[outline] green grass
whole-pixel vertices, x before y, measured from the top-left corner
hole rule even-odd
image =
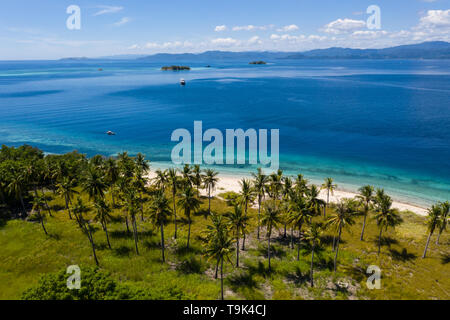
[[[332,272],[334,253],[326,240],[332,235],[327,233],[321,250],[315,254],[315,288],[309,287],[310,249],[305,245],[301,246],[300,261],[296,260],[297,250],[288,248],[288,243],[276,231],[273,246],[272,272],[268,270],[267,253],[267,242],[264,236],[260,242],[256,241],[255,228],[256,211],[251,208],[252,224],[250,238],[246,251],[241,253],[241,267],[236,269],[227,263],[225,267],[225,287],[227,299],[432,299],[450,299],[449,265],[450,255],[450,238],[448,233],[442,235],[440,246],[435,245],[433,237],[426,259],[420,259],[426,240],[426,230],[423,218],[407,212],[402,214],[405,222],[396,229],[387,232],[381,254],[377,255],[377,229],[373,220],[369,220],[364,241],[359,241],[362,219],[358,219],[356,224],[343,233],[338,262],[338,271],[336,275]],[[186,242],[187,224],[183,223],[182,211],[178,209],[179,223],[179,239],[173,240],[174,227],[172,223],[165,228],[167,263],[161,264],[160,238],[159,231],[149,223],[138,221],[140,256],[135,255],[133,237],[126,234],[125,224],[121,222],[110,223],[109,227],[112,250],[107,249],[105,233],[97,223],[94,235],[101,268],[108,270],[115,279],[124,283],[143,288],[177,288],[191,299],[218,299],[220,295],[220,281],[214,279],[214,262],[208,262],[202,254],[202,248],[199,236],[209,222],[207,215],[208,200],[204,197],[200,212],[193,216],[192,235],[192,247],[188,252],[184,247]],[[45,220],[50,236],[46,236],[38,223],[13,219],[0,227],[0,299],[19,299],[24,290],[37,284],[40,275],[50,272],[56,272],[72,264],[94,266],[90,244],[73,221],[69,220],[66,210],[58,210]],[[365,271],[370,264],[378,265],[382,271],[382,288],[378,290],[367,290]],[[223,200],[212,199],[212,211],[224,213],[232,209]],[[55,198],[50,205],[55,208],[63,206],[62,199]],[[120,209],[115,209],[114,216],[120,216]]]

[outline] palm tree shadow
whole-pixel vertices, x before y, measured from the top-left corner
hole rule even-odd
[[[443,254],[441,257],[441,262],[442,264],[446,264],[450,263],[450,254],[446,253],[447,254]]]
[[[309,281],[310,281],[310,275],[309,273],[305,274],[302,274],[301,270],[297,265],[294,272],[287,274],[286,279],[287,277],[287,280],[292,282],[296,285],[299,286]]]
[[[125,230],[117,230],[113,231],[110,231],[109,234],[111,237],[112,238],[119,239],[123,239],[132,237],[133,233],[131,231],[129,232]],[[142,231],[138,232],[138,239],[151,237],[152,235],[153,237],[154,233],[152,230],[148,230],[146,231]]]
[[[184,274],[202,274],[206,269],[199,258],[195,257],[191,257],[183,261],[176,266],[176,270],[181,273]]]
[[[202,216],[206,219],[208,218],[209,214],[208,210],[207,209],[204,209],[197,211],[193,214],[196,216]]]
[[[413,253],[408,253],[406,248],[403,248],[401,252],[394,249],[389,249],[389,251],[394,259],[400,261],[404,262],[416,259],[417,257],[417,255]]]
[[[183,245],[184,246],[178,246],[174,249],[174,253],[178,256],[184,256],[188,254],[201,254],[202,252],[200,249],[194,246],[190,246],[188,249],[187,247]]]
[[[249,271],[245,271],[237,274],[232,275],[227,278],[227,282],[234,292],[238,291],[240,287],[245,287],[249,289],[258,289],[259,287],[258,283],[257,282],[253,277],[253,273]]]
[[[269,271],[268,266],[266,269],[266,266],[260,261],[258,261],[257,265],[248,265],[247,268],[249,274],[253,276],[253,275],[257,274],[264,277],[265,278],[270,275],[273,271],[273,269]]]
[[[52,212],[56,212],[61,211],[66,209],[64,205],[58,204],[51,204],[53,205],[49,205],[49,206],[52,211]]]
[[[130,248],[126,246],[123,245],[116,248],[113,248],[113,253],[115,256],[122,257],[126,257],[130,255],[130,254],[133,250]]]
[[[395,239],[391,237],[387,236],[382,236],[381,239],[381,244],[382,246],[386,246],[390,248],[392,244],[398,244],[398,241]],[[379,243],[379,239],[377,236],[373,241],[375,245],[379,246],[378,245]]]
[[[161,249],[161,244],[159,240],[153,239],[147,239],[143,242],[143,246],[149,249]]]
[[[282,248],[278,248],[272,245],[270,246],[271,258],[279,258],[281,259],[287,256],[286,251]],[[260,246],[258,249],[258,254],[263,257],[268,258],[268,253],[267,248]]]

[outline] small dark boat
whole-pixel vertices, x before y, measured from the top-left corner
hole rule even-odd
[[[111,131],[107,131],[106,134],[112,136],[112,135],[116,135],[116,133]]]
[[[183,79],[180,79],[180,85],[184,86],[186,83],[187,82]]]

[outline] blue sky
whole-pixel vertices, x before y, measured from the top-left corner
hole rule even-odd
[[[0,8],[0,38],[1,42],[0,59],[51,59],[76,56],[87,56],[91,57],[118,54],[149,54],[159,52],[200,52],[208,50],[229,50],[236,51],[257,50],[298,51],[335,46],[356,47],[361,48],[380,47],[434,40],[450,41],[450,0],[276,0],[163,0],[90,1],[84,0],[1,1]],[[66,26],[67,15],[66,10],[69,5],[77,5],[81,10],[81,30],[69,30]],[[381,11],[381,29],[368,29],[366,23],[369,16],[365,11],[369,5],[378,5]]]

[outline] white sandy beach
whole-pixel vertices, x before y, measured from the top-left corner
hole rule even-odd
[[[238,193],[240,190],[240,186],[239,181],[243,178],[249,178],[246,176],[235,176],[223,174],[218,174],[219,181],[216,188],[212,193],[213,196],[217,196],[218,194],[230,191]],[[401,210],[408,210],[422,216],[426,216],[428,211],[424,208],[411,204],[395,201],[394,200],[392,207]],[[330,202],[336,202],[343,198],[353,198],[358,194],[350,192],[341,190],[335,190],[333,194],[330,194]],[[327,195],[325,190],[321,190],[319,198],[326,200]],[[154,171],[151,171],[148,176],[152,180],[155,176]],[[206,190],[201,190],[202,195],[206,195]]]

